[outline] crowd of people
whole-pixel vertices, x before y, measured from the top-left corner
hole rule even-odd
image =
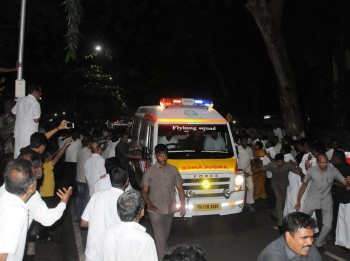
[[[245,210],[254,212],[254,201],[263,199],[268,202],[273,210],[271,216],[276,222],[279,230],[286,241],[284,221],[286,217],[297,212],[304,213],[316,220],[317,226],[313,227],[309,224],[306,228],[311,226],[315,233],[315,240],[314,244],[319,250],[324,251],[324,246],[329,238],[334,222],[336,227],[335,232],[335,244],[339,246],[345,251],[350,251],[350,223],[349,219],[350,201],[350,166],[346,161],[345,152],[339,146],[337,140],[332,140],[329,147],[322,141],[316,141],[312,142],[304,138],[297,139],[287,136],[274,136],[269,138],[261,133],[251,139],[247,132],[236,133],[236,140],[239,168],[243,170],[246,177],[246,201]],[[258,260],[270,260],[265,252]],[[321,260],[316,258],[311,260]]]
[[[128,132],[109,129],[100,124],[90,125],[81,125],[77,128],[71,128],[65,119],[55,128],[45,132],[39,132],[39,122],[41,115],[40,105],[37,101],[41,95],[41,87],[37,85],[30,85],[28,95],[17,102],[11,111],[16,115],[14,159],[8,163],[4,175],[4,184],[0,189],[0,231],[0,260],[22,260],[27,231],[36,230],[37,239],[49,241],[59,239],[59,228],[64,219],[63,214],[73,191],[76,199],[74,215],[74,221],[79,222],[81,227],[89,227],[85,252],[86,260],[138,260],[146,257],[146,260],[178,260],[171,257],[192,253],[199,260],[205,260],[204,250],[197,246],[178,246],[169,250],[167,244],[175,211],[182,216],[186,214],[185,199],[181,176],[177,168],[167,162],[168,150],[172,148],[159,142],[154,150],[156,163],[144,172],[140,192],[133,190],[129,183],[130,166],[129,160],[140,160],[142,155],[131,151],[141,149],[130,147]],[[346,164],[344,151],[340,149],[336,140],[332,141],[327,150],[324,142],[319,141],[311,142],[303,138],[283,136],[281,130],[277,130],[272,138],[261,133],[255,137],[250,137],[247,132],[234,133],[238,166],[245,175],[246,192],[245,209],[251,212],[255,211],[254,205],[256,200],[266,200],[273,209],[271,216],[276,220],[276,224],[282,236],[263,251],[258,260],[271,260],[271,255],[287,257],[300,256],[312,256],[313,260],[320,260],[319,250],[324,246],[332,229],[334,208],[337,214],[335,242],[346,250],[350,250],[350,222],[348,218],[350,211],[350,165]],[[206,140],[201,140],[194,135],[187,143],[196,148],[199,140],[205,150],[220,150],[222,143],[214,130]],[[139,223],[146,210],[154,233],[154,240]],[[180,207],[176,207],[175,196],[175,188],[179,193]],[[164,143],[169,143],[172,137],[164,136]],[[284,252],[286,244],[292,252]],[[176,146],[177,141],[172,139],[171,143]],[[313,243],[314,232],[317,237]],[[303,238],[302,243],[298,238]]]
[[[71,129],[68,121],[64,120],[55,128],[46,132],[38,125],[41,115],[41,110],[39,102],[42,88],[38,85],[29,85],[28,95],[18,100],[11,112],[16,114],[14,157],[7,165],[4,177],[4,183],[0,190],[0,222],[2,231],[0,237],[0,260],[22,260],[27,236],[34,234],[37,239],[45,241],[60,240],[60,225],[64,220],[64,213],[67,203],[73,192],[76,196],[74,221],[80,222],[81,227],[88,227],[88,234],[85,252],[86,260],[138,260],[146,256],[148,260],[162,260],[165,253],[168,260],[178,260],[171,257],[185,254],[201,256],[205,260],[204,251],[196,246],[180,246],[167,253],[167,244],[174,212],[180,210],[182,217],[185,213],[184,196],[181,177],[176,167],[167,164],[167,146],[159,144],[156,150],[157,164],[146,172],[142,187],[142,193],[134,190],[129,186],[130,159],[141,159],[140,154],[132,154],[131,151],[139,148],[129,148],[127,133],[105,128],[100,123],[93,126],[84,125]],[[145,207],[150,217],[155,236],[155,242],[139,223],[145,212]],[[168,173],[164,177],[168,189],[161,188],[157,182],[159,173]],[[175,198],[175,187],[182,192],[180,209],[176,209]],[[165,199],[160,203],[155,201],[155,197]],[[17,218],[10,218],[17,212]],[[29,219],[24,218],[29,214]]]

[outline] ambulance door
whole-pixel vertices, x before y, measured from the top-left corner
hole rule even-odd
[[[140,119],[139,124],[137,124],[139,128],[137,133],[138,137],[136,145],[141,148],[145,147],[149,148],[150,153],[152,153],[153,143],[153,135],[154,129],[153,122],[144,119]],[[146,170],[151,164],[150,160],[148,159],[143,159],[141,160],[135,160],[131,162],[132,168],[132,174],[133,183],[135,184],[132,184],[133,188],[137,189],[141,189],[141,184],[143,175]]]
[[[131,145],[134,147],[138,146],[140,133],[141,121],[141,119],[139,118],[134,118],[131,128]]]

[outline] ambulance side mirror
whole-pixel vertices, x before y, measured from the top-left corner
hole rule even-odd
[[[151,160],[151,154],[148,148],[149,147],[142,147],[142,159],[147,160]]]

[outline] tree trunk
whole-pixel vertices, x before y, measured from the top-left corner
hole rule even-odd
[[[290,63],[285,44],[281,32],[281,17],[283,9],[284,0],[272,0],[268,1],[264,0],[249,0],[246,4],[247,9],[251,12],[263,37],[269,57],[274,67],[279,85],[279,90],[280,104],[284,122],[284,127],[288,135],[296,135],[302,131],[302,125],[300,109],[298,102],[296,86],[294,75]]]
[[[213,68],[214,71],[216,75],[217,76],[220,83],[220,86],[223,96],[224,94],[225,100],[228,98],[228,93],[227,88],[222,75],[215,61],[214,57],[212,53],[209,49],[205,44],[203,44],[204,48],[206,51],[210,59],[210,63]]]

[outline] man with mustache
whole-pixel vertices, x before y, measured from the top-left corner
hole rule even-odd
[[[321,261],[322,259],[317,249],[313,244],[314,227],[316,226],[315,220],[311,218],[311,216],[301,212],[294,212],[289,214],[284,218],[282,227],[283,235],[274,241],[269,244],[260,254],[257,260],[260,261],[281,261],[290,260],[317,261]]]

